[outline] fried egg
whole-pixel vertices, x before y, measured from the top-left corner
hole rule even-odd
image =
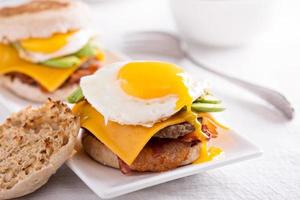
[[[49,38],[31,38],[19,41],[18,44],[21,48],[18,48],[19,53],[22,58],[36,63],[45,61],[54,58],[65,56],[74,53],[78,51],[85,45],[86,45],[93,35],[92,31],[88,30],[79,30],[77,31],[73,31],[63,34],[55,34]]]
[[[155,61],[136,61],[132,62],[119,62],[104,66],[94,74],[90,76],[83,77],[80,83],[83,93],[88,102],[99,112],[103,115],[106,121],[113,121],[120,124],[150,126],[171,116],[186,106],[191,105],[194,100],[203,94],[204,90],[202,83],[195,80],[181,68],[173,64]]]

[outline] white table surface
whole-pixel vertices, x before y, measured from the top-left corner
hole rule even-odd
[[[231,199],[268,199],[277,200],[286,199],[293,200],[300,199],[300,124],[299,115],[300,109],[300,41],[299,16],[298,12],[300,7],[298,1],[281,1],[279,12],[274,26],[255,44],[250,47],[242,49],[222,51],[210,50],[199,50],[199,57],[202,61],[227,71],[237,76],[278,89],[286,94],[296,109],[296,119],[291,122],[286,121],[277,111],[257,98],[238,88],[204,72],[199,73],[199,76],[210,79],[216,92],[225,102],[227,109],[225,113],[228,124],[249,138],[263,149],[264,154],[261,158],[210,171],[194,176],[181,179],[132,193],[118,198],[124,200],[136,199],[177,200],[194,200],[204,199],[208,200]],[[167,1],[161,0],[108,0],[97,4],[93,4],[95,27],[102,32],[102,37],[105,45],[114,48],[120,35],[128,31],[141,30],[176,30],[168,9]],[[36,192],[21,199],[42,200],[54,200],[58,199],[87,200],[98,199],[71,170],[64,165],[51,179],[46,185]],[[186,61],[183,65],[190,65]]]

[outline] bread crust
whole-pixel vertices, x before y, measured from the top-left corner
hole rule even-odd
[[[10,17],[27,13],[33,13],[40,12],[46,10],[50,10],[54,9],[54,10],[62,8],[68,7],[70,2],[67,0],[34,0],[27,2],[27,3],[12,7],[5,7],[0,9],[0,17]]]
[[[190,164],[198,158],[200,153],[200,143],[196,144],[192,146],[187,145],[185,146],[180,146],[181,143],[173,139],[173,142],[168,144],[166,151],[163,151],[160,156],[154,155],[148,152],[153,150],[152,147],[146,146],[139,155],[130,167],[131,170],[139,172],[151,171],[152,172],[159,172],[177,168],[177,167]],[[116,154],[115,154],[102,143],[93,136],[83,131],[82,141],[82,145],[84,150],[91,158],[104,165],[115,168],[120,168],[118,158]],[[179,151],[174,150],[177,148]]]
[[[94,137],[88,134],[84,131],[83,130],[82,142],[82,146],[85,152],[92,158],[98,162],[104,165],[115,168],[119,168],[119,164],[118,157],[109,149],[102,143],[99,141]]]
[[[36,0],[19,6],[4,8],[0,9],[0,43],[7,43],[19,40],[29,38],[45,38],[49,37],[55,33],[65,33],[71,30],[76,30],[86,28],[89,26],[90,16],[90,12],[87,5],[80,1],[58,0]]]
[[[56,91],[50,93],[48,92],[43,92],[39,87],[28,85],[30,84],[22,83],[18,78],[12,79],[7,76],[2,75],[1,77],[0,75],[0,84],[1,84],[6,88],[18,96],[31,101],[36,102],[44,102],[48,100],[48,98],[50,98],[54,100],[65,100],[78,86],[78,84],[74,84],[66,86],[56,90]]]
[[[55,128],[51,131],[56,130],[63,131],[67,139],[66,143],[62,143],[62,146],[58,149],[54,149],[47,162],[38,163],[39,169],[33,168],[26,174],[23,173],[23,169],[18,170],[14,169],[15,175],[17,178],[17,182],[10,182],[11,186],[8,188],[4,181],[8,175],[6,171],[5,173],[0,175],[1,182],[0,186],[0,199],[7,199],[16,198],[30,193],[36,190],[46,183],[48,180],[65,161],[72,155],[77,138],[80,126],[79,118],[73,115],[68,107],[64,104],[60,102],[55,102],[51,100],[39,108],[35,109],[29,107],[19,112],[14,114],[9,118],[0,127],[0,136],[9,141],[14,141],[16,137],[24,140],[25,136],[29,132],[39,127],[35,124],[42,124],[41,127],[47,128],[39,131],[40,134],[45,134],[45,137],[53,137],[56,132],[50,132],[46,123]],[[5,146],[0,150],[3,154],[1,155],[2,159],[0,163],[2,170],[6,169],[4,165],[10,163],[8,159],[5,155]],[[37,151],[33,151],[37,154],[30,154],[25,156],[32,156],[39,157]],[[25,155],[20,155],[18,151],[14,156],[18,156],[24,157]],[[22,148],[20,147],[20,152],[24,151]],[[14,146],[13,149],[18,148],[18,146]],[[20,142],[23,146],[27,141],[24,143]],[[63,126],[62,121],[66,122]],[[15,134],[12,136],[8,135],[10,134]],[[32,145],[36,145],[35,141]],[[28,137],[34,137],[29,135]],[[27,151],[22,153],[28,153]],[[24,161],[28,163],[28,160]]]

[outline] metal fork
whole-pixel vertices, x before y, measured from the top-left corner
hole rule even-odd
[[[157,31],[146,31],[142,32],[138,32],[127,34],[124,38],[122,44],[124,51],[135,52],[152,53],[164,55],[172,57],[178,59],[188,59],[194,64],[205,70],[241,87],[251,92],[272,105],[277,109],[282,112],[287,119],[291,120],[294,116],[294,109],[290,103],[284,95],[272,89],[253,83],[235,77],[216,70],[198,61],[194,58],[189,53],[184,46],[181,40],[175,35],[170,33]]]

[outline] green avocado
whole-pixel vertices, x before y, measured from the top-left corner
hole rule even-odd
[[[65,56],[67,57],[54,58],[40,63],[42,64],[50,67],[61,68],[69,68],[74,66],[80,64],[81,60],[78,57],[74,56]]]
[[[205,103],[216,104],[222,103],[220,102],[222,101],[217,98],[213,96],[208,94],[209,95],[204,95],[198,98],[195,102]]]
[[[68,103],[72,103],[73,104],[78,102],[82,100],[84,97],[83,93],[81,88],[80,87],[76,89],[71,95],[67,97],[67,101]]]
[[[220,112],[226,109],[222,106],[224,105],[218,104],[204,103],[200,103],[200,102],[198,103],[193,103],[192,106],[191,105],[193,111],[198,112]]]
[[[76,56],[81,57],[86,57],[95,56],[97,53],[97,49],[98,48],[94,47],[90,42],[88,43],[81,49],[76,53],[75,54]]]

